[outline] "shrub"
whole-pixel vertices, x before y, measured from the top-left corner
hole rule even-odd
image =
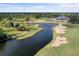
[[[72,14],[70,17],[70,18],[69,22],[73,24],[79,24],[79,14]]]
[[[4,42],[11,39],[11,38],[8,34],[4,33],[4,32],[1,28],[0,31],[0,43]]]
[[[23,26],[19,26],[17,29],[20,31],[26,31],[26,28]]]

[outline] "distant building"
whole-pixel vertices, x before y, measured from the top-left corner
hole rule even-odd
[[[69,20],[69,18],[65,16],[61,16],[56,18],[59,20]]]
[[[69,21],[69,17],[63,16],[59,16],[61,17],[57,17],[57,19],[62,21],[67,22]]]
[[[51,18],[50,21],[54,21],[52,22],[57,21],[61,21],[68,22],[69,21],[69,17],[64,16],[60,16],[60,17]]]

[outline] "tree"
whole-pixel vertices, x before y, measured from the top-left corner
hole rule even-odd
[[[10,35],[6,34],[3,30],[3,29],[0,28],[0,43],[3,43],[7,41],[7,40],[11,40],[12,39]]]
[[[69,22],[73,23],[74,25],[74,23],[79,24],[79,14],[75,13],[76,14],[71,14]]]

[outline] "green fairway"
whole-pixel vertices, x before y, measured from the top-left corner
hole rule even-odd
[[[66,44],[64,44],[59,47],[51,47],[52,44],[54,40],[53,40],[46,46],[39,51],[36,55],[37,56],[70,56],[74,55],[72,56],[77,55],[75,56],[79,55],[79,24],[65,24],[66,28],[67,27],[65,36],[67,37],[68,43]],[[54,37],[55,37],[55,36],[54,35]]]

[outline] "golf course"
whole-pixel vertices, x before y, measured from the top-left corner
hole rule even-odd
[[[74,55],[78,56],[79,54],[79,50],[78,52],[79,48],[78,46],[79,44],[79,38],[78,34],[79,30],[79,14],[77,13],[0,13],[1,17],[0,22],[0,55],[3,56],[76,56]]]

